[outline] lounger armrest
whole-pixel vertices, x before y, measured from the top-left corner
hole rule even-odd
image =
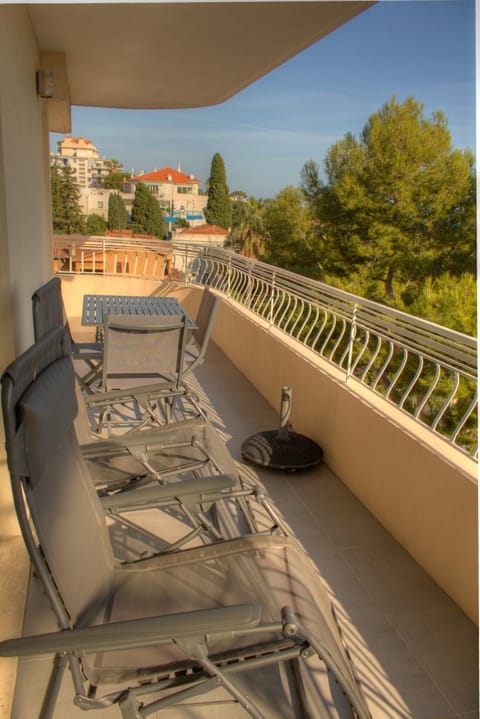
[[[150,430],[139,431],[111,437],[107,440],[95,440],[81,445],[81,450],[84,458],[89,459],[116,455],[126,448],[144,447],[153,450],[168,446],[173,441],[184,432],[189,432],[193,442],[195,435],[204,431],[206,424],[206,420],[197,418],[177,422]]]
[[[159,399],[163,397],[170,397],[175,390],[179,394],[183,394],[183,389],[180,388],[176,390],[174,382],[165,381],[136,386],[131,388],[125,388],[106,391],[84,396],[84,401],[87,407],[92,408],[111,405],[117,403],[128,402],[139,398],[152,400]]]
[[[238,633],[258,626],[261,616],[261,606],[254,604],[241,604],[230,606],[147,618],[94,626],[87,628],[67,630],[33,636],[7,640],[0,643],[0,656],[23,656],[78,651],[83,652],[110,651],[162,645],[191,637],[213,638],[217,634],[233,636]]]
[[[229,495],[239,484],[237,475],[221,475],[176,482],[166,485],[160,485],[144,488],[137,488],[110,495],[101,496],[100,500],[104,511],[114,512],[119,511],[134,510],[144,506],[153,506],[181,500],[198,503],[215,501]]]

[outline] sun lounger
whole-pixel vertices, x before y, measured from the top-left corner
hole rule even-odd
[[[65,348],[64,332],[53,330],[8,367],[2,379],[2,399],[8,462],[20,526],[36,572],[57,618],[59,632],[0,641],[0,656],[23,656],[50,653],[56,657],[44,709],[46,717],[53,711],[62,675],[68,663],[73,683],[73,701],[85,710],[117,705],[123,719],[138,719],[177,705],[189,716],[208,717],[217,705],[226,716],[277,717],[353,717],[369,719],[370,715],[339,634],[323,584],[305,552],[294,538],[281,535],[252,535],[121,565],[114,560],[100,499],[94,487],[74,430],[76,407],[72,364]]]

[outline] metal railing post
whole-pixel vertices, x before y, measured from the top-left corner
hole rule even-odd
[[[227,280],[227,294],[230,298],[231,296],[231,278],[232,270],[231,261],[231,257],[228,258]]]
[[[274,312],[275,292],[275,288],[276,274],[274,271],[272,274],[271,290],[270,294],[269,313],[269,323],[272,324],[273,322]]]
[[[350,378],[351,374],[353,351],[353,347],[356,335],[357,325],[357,313],[359,305],[356,302],[353,307],[350,331],[349,335],[347,360],[346,381]]]

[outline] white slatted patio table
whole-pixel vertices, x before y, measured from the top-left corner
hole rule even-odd
[[[97,326],[97,341],[103,341],[103,329],[106,316],[110,314],[149,316],[170,316],[187,315],[187,324],[192,329],[196,329],[196,324],[175,297],[165,297],[113,295],[83,295],[82,325],[89,326]]]

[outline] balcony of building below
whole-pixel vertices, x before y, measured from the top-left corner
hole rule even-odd
[[[332,370],[329,375],[303,350],[281,337],[236,303],[223,298],[205,364],[196,373],[196,392],[207,405],[210,418],[243,472],[258,475],[310,555],[325,582],[361,680],[373,718],[411,719],[472,719],[478,716],[478,644],[475,620],[476,608],[476,487],[472,460],[445,446],[443,441],[417,433],[396,415],[362,394],[359,388],[343,386]],[[293,386],[292,428],[315,438],[325,450],[325,463],[311,471],[291,475],[246,464],[241,458],[240,445],[248,435],[277,426],[281,385]],[[4,717],[31,717],[50,665],[26,660],[20,664],[14,709]],[[74,334],[88,333],[80,324],[81,296],[89,292],[119,293],[115,285],[121,278],[63,277],[63,293]],[[131,294],[158,292],[176,295],[194,316],[202,288],[185,285],[147,283],[131,280]],[[33,582],[30,587],[26,618],[31,630],[53,620]],[[64,683],[55,719],[76,717],[67,676]],[[25,564],[23,552],[14,539],[3,545],[5,564]],[[7,607],[4,619],[15,633],[15,612]],[[117,716],[116,708],[104,711],[105,718]],[[4,679],[12,667],[4,662]],[[5,587],[6,604],[13,593]],[[171,716],[183,717],[181,710]],[[18,598],[13,601],[18,613]]]

